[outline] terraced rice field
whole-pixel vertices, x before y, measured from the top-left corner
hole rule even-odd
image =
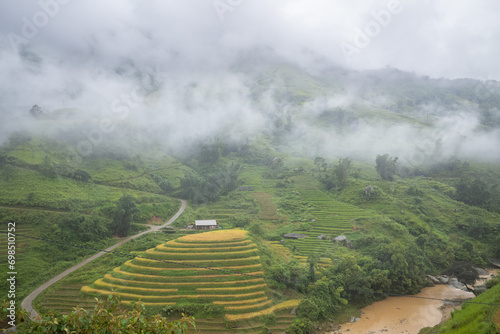
[[[63,314],[67,314],[71,312],[75,307],[80,307],[90,311],[93,309],[96,303],[95,299],[88,296],[81,296],[80,291],[81,285],[66,285],[61,287],[54,292],[48,295],[43,298],[42,306],[47,309]]]
[[[190,303],[223,305],[225,312],[225,319],[232,321],[247,320],[282,309],[289,309],[297,305],[299,301],[291,301],[276,305],[267,295],[267,289],[257,247],[247,236],[245,230],[219,230],[209,232],[189,235],[169,241],[143,253],[142,257],[138,257],[128,261],[89,286],[82,287],[82,292],[88,295],[107,295],[115,291],[120,295],[123,303],[127,305],[140,300],[147,305],[161,306]]]
[[[229,222],[230,217],[240,216],[247,213],[247,210],[227,208],[220,204],[214,204],[216,205],[211,205],[208,213],[203,216],[207,219],[211,219],[216,220],[218,224],[223,226]]]
[[[333,244],[331,240],[321,240],[316,237],[322,234],[326,234],[327,238],[335,237],[344,233],[352,230],[353,225],[352,220],[357,218],[373,216],[373,213],[358,208],[352,205],[340,202],[330,197],[324,192],[319,190],[306,179],[298,177],[298,181],[296,184],[302,200],[310,203],[317,208],[311,212],[314,216],[314,220],[310,223],[312,227],[310,231],[306,232],[307,237],[302,239],[290,240],[300,255],[306,256],[312,253],[327,256],[331,253]]]
[[[264,333],[266,327],[260,322],[257,323],[253,322],[242,322],[235,327],[229,328],[223,323],[215,319],[196,319],[197,333],[250,333]],[[286,308],[288,309],[273,311],[276,315],[276,321],[273,323],[268,325],[267,328],[273,333],[283,333],[290,326],[296,316],[290,313],[290,308]]]
[[[272,200],[272,195],[268,193],[264,192],[256,192],[254,195],[259,203],[261,210],[258,215],[259,219],[264,220],[279,220],[280,218],[277,213],[277,206]]]
[[[302,265],[307,266],[307,256],[299,255],[293,255],[289,248],[285,247],[286,246],[281,245],[279,241],[269,241],[269,244],[278,249],[285,254],[298,260]],[[323,267],[327,267],[332,266],[332,262],[331,258],[321,257],[318,262],[319,265]],[[332,244],[328,244],[329,247]]]
[[[15,251],[16,263],[22,261],[32,241],[33,240],[24,237],[16,236],[15,239]],[[2,227],[2,236],[0,239],[0,245],[1,263],[7,263],[8,238],[7,231],[7,224]],[[16,221],[14,234],[17,234],[29,236],[34,236],[33,229],[32,225],[23,224]]]

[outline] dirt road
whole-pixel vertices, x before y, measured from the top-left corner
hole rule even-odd
[[[187,202],[185,200],[181,200],[181,206],[178,212],[168,221],[164,225],[153,226],[148,230],[142,232],[132,236],[127,237],[120,241],[116,244],[96,254],[74,266],[68,269],[62,273],[51,279],[43,284],[31,293],[22,301],[21,306],[23,308],[31,313],[31,318],[34,319],[39,315],[33,308],[32,304],[34,299],[41,293],[50,286],[63,278],[72,272],[78,269],[97,258],[118,247],[122,245],[128,241],[139,237],[145,234],[157,231],[164,227],[169,225],[177,219],[183,212],[187,206]]]

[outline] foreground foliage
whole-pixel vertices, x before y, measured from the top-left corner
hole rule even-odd
[[[99,300],[93,311],[91,312],[78,308],[68,315],[59,316],[52,314],[44,316],[40,321],[31,321],[24,315],[24,324],[18,327],[27,329],[22,333],[65,333],[92,334],[96,333],[109,334],[119,333],[124,334],[128,333],[132,334],[141,333],[174,333],[179,334],[188,333],[190,328],[195,328],[194,318],[185,317],[175,322],[169,322],[164,318],[159,315],[152,317],[145,317],[145,307],[143,303],[137,303],[134,310],[126,312],[117,312],[117,308],[120,302],[119,297],[115,294],[111,294],[107,299]]]

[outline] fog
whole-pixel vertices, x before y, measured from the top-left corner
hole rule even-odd
[[[349,2],[319,0],[309,1],[150,1],[146,4],[129,1],[96,1],[42,0],[0,3],[0,141],[6,141],[12,132],[22,129],[56,135],[58,131],[79,133],[93,146],[100,145],[110,138],[119,138],[125,147],[140,137],[158,141],[170,152],[179,153],[208,138],[222,137],[231,141],[251,141],[263,134],[280,138],[280,148],[308,156],[347,157],[372,161],[377,154],[389,153],[409,165],[420,164],[429,157],[445,159],[455,156],[471,159],[499,159],[500,135],[498,129],[482,126],[479,89],[489,79],[500,79],[497,61],[500,57],[499,3],[492,1],[450,3],[443,1],[373,1],[361,0]],[[473,100],[449,105],[434,101],[417,105],[406,111],[394,110],[399,97],[379,93],[367,70],[397,68],[420,76],[479,79],[473,85]],[[321,118],[324,112],[343,109],[342,124],[330,124]],[[43,108],[46,118],[34,119],[28,112],[35,103]],[[87,154],[92,148],[78,143],[72,143],[79,156]],[[489,105],[496,118],[500,106]],[[381,70],[379,81],[391,79]],[[393,117],[372,117],[380,111]],[[366,85],[375,89],[366,95]],[[499,93],[488,89],[489,96]],[[59,112],[70,107],[72,112]]]

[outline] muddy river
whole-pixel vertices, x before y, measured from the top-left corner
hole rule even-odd
[[[424,327],[431,327],[436,325],[441,322],[442,318],[452,310],[453,306],[447,306],[444,302],[440,300],[406,297],[390,297],[382,301],[377,302],[362,309],[362,313],[359,322],[343,324],[337,333],[362,334],[368,333],[372,334],[379,333],[394,333],[417,334]],[[462,291],[453,287],[446,285],[436,285],[438,286],[425,288],[418,294],[414,297],[422,297],[444,299],[466,299],[475,297],[472,293]]]

